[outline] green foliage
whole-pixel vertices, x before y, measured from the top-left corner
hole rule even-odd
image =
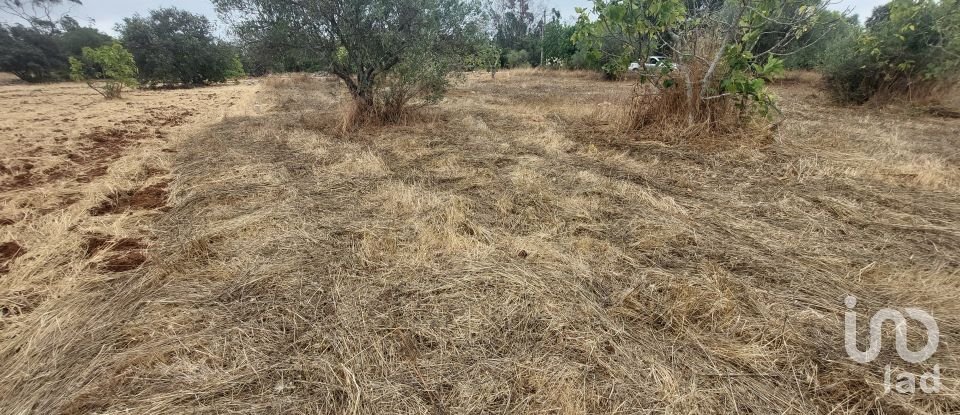
[[[502,51],[497,46],[492,43],[487,43],[480,47],[478,51],[472,58],[471,66],[483,68],[485,70],[490,73],[492,78],[495,78],[496,73],[501,66],[501,59]]]
[[[80,27],[71,19],[63,19],[64,25],[38,25],[46,29],[17,25],[8,27],[0,26],[0,71],[10,72],[26,82],[42,82],[64,80],[69,76],[68,56],[82,54],[82,47],[98,47],[113,41],[110,37],[97,31],[96,29]]]
[[[683,86],[685,93],[683,108],[689,113],[688,124],[699,118],[711,119],[708,108],[722,108],[707,101],[733,98],[743,115],[755,111],[766,114],[773,105],[773,100],[765,90],[768,79],[782,71],[784,62],[775,55],[796,45],[814,25],[828,3],[822,0],[745,0],[734,2],[678,0],[595,0],[591,10],[577,9],[580,15],[573,39],[578,48],[586,49],[584,60],[597,62],[607,78],[618,78],[630,63],[654,55],[668,56],[678,67],[665,66],[659,73],[640,77],[641,82],[650,82],[663,95],[666,89]]]
[[[509,68],[515,68],[530,67],[530,54],[525,50],[511,50],[505,55],[506,61],[506,66]]]
[[[230,61],[229,65],[226,70],[224,75],[226,79],[236,80],[243,77],[247,76],[242,62],[239,57],[235,55]]]
[[[9,28],[0,27],[0,70],[13,73],[19,78],[28,82],[42,82],[61,79],[66,66],[66,60],[58,46],[55,36],[36,29],[17,25]]]
[[[449,87],[451,80],[449,68],[453,66],[457,57],[434,54],[429,51],[422,51],[417,59],[404,60],[397,65],[377,83],[373,97],[373,104],[371,109],[382,121],[393,122],[399,121],[411,101],[415,99],[420,99],[422,105],[435,104],[441,100]]]
[[[235,29],[248,45],[268,45],[276,51],[275,56],[302,58],[340,77],[363,111],[370,111],[381,101],[395,102],[398,95],[409,101],[414,96],[429,102],[445,90],[447,83],[439,81],[438,74],[448,74],[462,67],[463,57],[475,53],[480,36],[479,4],[457,0],[319,0],[308,2],[292,2],[281,0],[213,0],[221,14],[236,16]],[[381,99],[378,95],[401,89],[405,92]],[[417,71],[418,64],[424,65]]]
[[[71,69],[71,79],[78,81],[84,81],[93,89],[108,99],[120,98],[124,87],[134,87],[137,83],[136,77],[137,71],[133,55],[118,43],[93,49],[88,47],[82,48],[82,58],[69,57],[69,61]]]
[[[97,48],[105,45],[109,45],[115,42],[113,38],[101,32],[94,28],[82,27],[79,26],[66,31],[59,36],[59,40],[61,51],[68,56],[80,56],[84,47]]]
[[[821,68],[829,57],[828,53],[837,53],[837,45],[847,45],[850,38],[857,35],[860,29],[855,16],[845,16],[839,12],[823,10],[819,13],[809,29],[802,33],[797,42],[793,42],[783,49],[777,51],[777,55],[781,55],[786,68],[810,70]],[[767,34],[758,44],[757,49],[762,49],[771,35]]]
[[[571,40],[573,36],[575,29],[574,25],[565,25],[559,18],[559,13],[555,13],[553,19],[545,25],[543,46],[544,54],[546,60],[555,62],[562,61],[568,61],[577,51],[576,47]]]
[[[895,0],[874,10],[863,31],[847,40],[844,45],[847,50],[842,56],[833,56],[825,62],[824,69],[828,84],[835,97],[843,101],[861,103],[868,100],[879,91],[895,93],[908,91],[912,85],[922,82],[951,82],[956,80],[960,64],[960,12],[956,0],[937,2],[930,0]]]
[[[125,18],[119,29],[123,43],[133,54],[140,71],[139,78],[141,82],[152,85],[169,84],[198,85],[225,81],[234,67],[236,52],[230,45],[218,40],[212,35],[213,27],[206,17],[173,8],[164,8],[151,11],[148,16],[136,15],[130,18]]]
[[[727,50],[726,62],[730,67],[729,75],[720,80],[720,86],[722,91],[738,98],[736,104],[742,111],[749,109],[754,103],[757,110],[765,114],[774,104],[773,98],[766,89],[766,85],[769,79],[782,75],[784,71],[784,62],[777,57],[770,57],[762,64],[754,60],[752,52],[740,50],[736,47],[732,47]]]

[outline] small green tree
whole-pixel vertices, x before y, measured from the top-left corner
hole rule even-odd
[[[501,50],[495,45],[491,43],[486,45],[480,49],[478,59],[481,66],[491,74],[491,78],[495,78],[496,73],[501,65]]]
[[[238,56],[234,56],[231,60],[225,72],[225,78],[227,79],[236,81],[240,78],[247,76],[242,62]]]
[[[546,60],[556,62],[561,61],[566,62],[573,56],[576,51],[576,47],[571,40],[575,30],[575,26],[564,24],[560,19],[560,12],[554,9],[552,12],[552,17],[550,21],[546,23],[544,30],[544,36],[543,45],[544,55]]]
[[[105,46],[94,49],[87,47],[82,49],[82,58],[70,57],[71,79],[78,81],[85,81],[90,88],[96,91],[108,99],[120,98],[123,88],[136,86],[137,68],[132,54],[125,49],[118,42],[111,45]]]

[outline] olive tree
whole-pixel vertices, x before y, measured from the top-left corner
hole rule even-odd
[[[447,86],[447,75],[461,66],[459,60],[468,54],[480,31],[479,9],[478,4],[457,0],[212,0],[227,21],[232,21],[239,38],[249,42],[265,42],[286,56],[307,56],[340,79],[349,91],[361,112],[370,114],[382,106],[398,107],[415,97],[431,101],[439,99]]]

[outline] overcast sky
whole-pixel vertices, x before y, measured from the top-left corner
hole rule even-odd
[[[142,0],[138,1],[124,0],[83,0],[83,6],[74,6],[70,14],[82,22],[92,25],[109,34],[115,35],[114,26],[124,18],[139,13],[144,14],[150,10],[162,7],[175,7],[209,16],[211,21],[218,22],[212,4],[206,0]],[[873,8],[887,2],[883,0],[833,0],[837,2],[831,8],[842,10],[850,9],[854,13],[859,15],[861,23],[869,16]],[[560,10],[565,20],[573,15],[575,7],[587,7],[592,3],[588,0],[539,0],[545,4],[547,9],[554,8]]]

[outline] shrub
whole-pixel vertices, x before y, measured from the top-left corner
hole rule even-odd
[[[244,67],[239,57],[235,55],[231,60],[224,74],[225,79],[236,80],[247,75],[244,69]]]
[[[804,0],[790,0],[783,2],[752,0],[691,9],[681,0],[626,0],[614,2],[595,0],[592,11],[581,9],[574,41],[600,64],[606,78],[617,78],[632,60],[656,54],[669,54],[671,62],[652,70],[643,71],[639,80],[645,85],[637,90],[636,107],[627,127],[634,129],[651,125],[667,129],[677,124],[687,131],[726,130],[726,120],[741,122],[776,112],[772,97],[766,90],[766,82],[783,71],[783,61],[775,57],[775,51],[796,40],[829,3]],[[774,23],[782,27],[778,40],[772,40],[769,47],[758,50],[752,48],[766,32],[765,27]],[[784,3],[808,2],[802,7]],[[792,10],[807,10],[793,14]]]
[[[123,88],[136,86],[136,78],[137,70],[132,54],[125,49],[118,42],[111,45],[94,49],[87,47],[82,49],[82,57],[78,59],[74,57],[69,58],[71,70],[71,79],[78,81],[85,81],[88,86],[108,99],[120,98]]]
[[[821,67],[825,75],[824,81],[828,89],[836,99],[842,102],[863,103],[870,99],[878,90],[882,79],[878,74],[870,59],[866,54],[858,52],[857,37],[852,37],[832,45],[825,51]]]
[[[509,68],[517,68],[528,67],[530,66],[529,61],[530,57],[529,53],[525,50],[512,50],[507,53],[505,57],[506,61],[506,66]]]
[[[496,73],[501,66],[502,51],[495,45],[491,43],[480,46],[478,53],[474,56],[475,65],[482,68],[491,74],[491,78],[495,78]]]
[[[913,90],[929,91],[934,84],[955,82],[960,68],[960,20],[957,0],[937,2],[929,0],[894,0],[886,5],[877,8],[866,23],[865,29],[845,44],[846,51],[834,50],[824,65],[826,82],[835,98],[844,102],[863,103],[880,94],[887,96],[906,96],[911,100]]]
[[[462,57],[469,55],[480,38],[480,25],[478,5],[457,0],[320,0],[293,3],[282,0],[213,0],[219,11],[225,14],[237,12],[235,28],[247,42],[276,45],[282,56],[308,56],[341,80],[354,100],[355,116],[350,124],[372,117],[386,121],[395,120],[400,108],[415,100],[425,103],[436,102],[448,86],[446,75],[463,68]]]
[[[212,35],[213,27],[206,17],[174,8],[162,8],[150,12],[148,16],[137,15],[130,18],[125,18],[119,29],[123,44],[132,52],[139,70],[139,80],[143,83],[151,85],[168,84],[195,85],[224,82],[235,65],[234,59],[237,55],[231,46],[218,40]]]

